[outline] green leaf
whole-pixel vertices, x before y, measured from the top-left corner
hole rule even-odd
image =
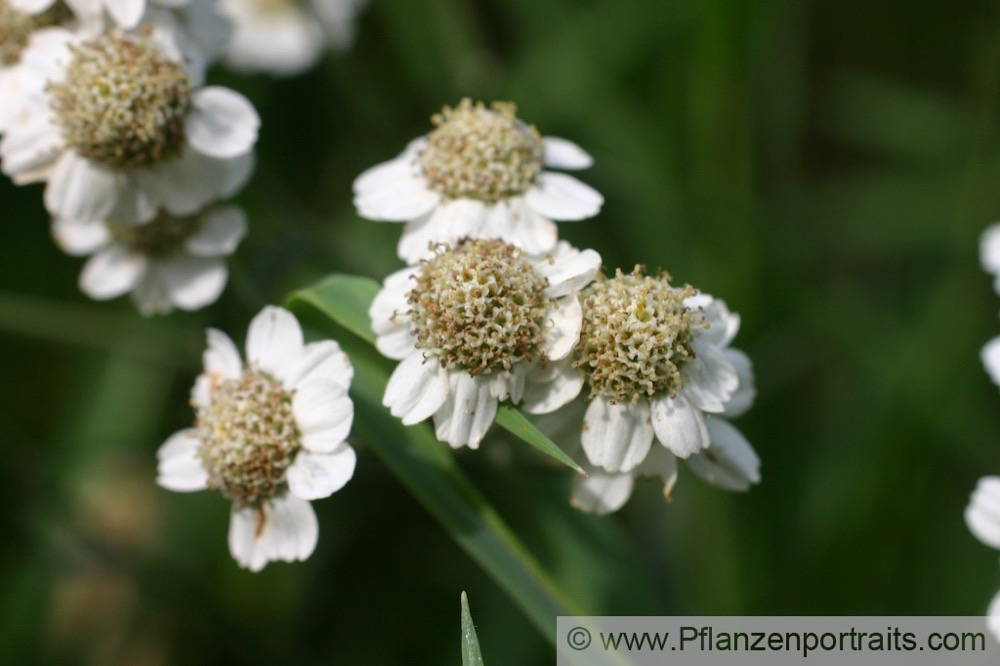
[[[370,344],[374,344],[375,338],[368,315],[368,310],[379,289],[379,284],[369,278],[339,274],[332,274],[315,285],[293,293],[288,300],[289,307],[293,309],[305,304],[342,326]],[[581,475],[586,476],[586,472],[545,435],[516,408],[508,404],[501,404],[498,409],[496,423],[517,437]]]
[[[510,596],[548,641],[554,641],[553,622],[557,615],[585,615],[564,594],[458,466],[450,449],[436,439],[427,422],[405,427],[400,420],[391,416],[381,402],[393,365],[369,344],[373,337],[367,323],[367,307],[377,288],[374,282],[361,278],[331,276],[313,287],[294,293],[288,300],[289,307],[335,337],[352,360],[355,372],[350,391],[355,404],[353,435],[361,438],[411,493],[438,521],[452,537]],[[345,330],[358,336],[341,335]]]
[[[475,627],[469,607],[466,593],[463,591],[461,595],[461,620],[462,642],[462,662],[463,666],[484,666],[478,639]]]
[[[585,470],[581,467],[544,434],[516,408],[508,404],[500,404],[495,422],[502,427],[540,451],[567,466],[583,476],[587,476]]]
[[[293,293],[288,299],[288,306],[294,310],[304,304],[311,306],[362,339],[370,344],[375,344],[375,335],[371,328],[368,310],[380,288],[379,284],[370,278],[339,274],[332,274],[323,280],[307,288]]]

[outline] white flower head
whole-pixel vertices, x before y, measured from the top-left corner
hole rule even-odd
[[[35,14],[31,14],[18,10],[7,0],[0,0],[0,134],[9,122],[8,117],[12,115],[12,109],[21,95],[22,78],[16,74],[16,68],[31,36],[38,31],[51,26],[72,26],[75,22],[72,14],[64,4],[58,3],[46,10]]]
[[[346,441],[353,418],[353,405],[347,393],[353,373],[351,362],[332,339],[305,344],[300,326],[290,311],[268,305],[252,320],[246,340],[247,362],[243,363],[233,342],[224,333],[210,328],[207,334],[208,346],[203,356],[205,371],[196,381],[191,398],[197,414],[195,427],[175,433],[158,451],[158,485],[174,491],[217,490],[233,502],[229,532],[229,550],[240,565],[257,572],[271,560],[305,560],[314,550],[318,536],[317,519],[309,501],[326,497],[342,488],[353,475],[356,459],[354,451]]]
[[[966,523],[970,530],[981,542],[995,549],[1000,549],[1000,477],[988,476],[980,479],[972,495],[964,515]],[[988,608],[986,621],[987,627],[996,639],[1000,642],[1000,591],[991,600]]]
[[[582,388],[582,375],[572,367],[570,354],[578,339],[581,323],[580,305],[576,292],[592,279],[600,267],[600,256],[592,250],[578,251],[561,242],[552,255],[533,259],[516,246],[494,239],[467,240],[452,246],[438,245],[431,257],[389,276],[369,310],[377,348],[387,357],[401,361],[390,378],[382,402],[408,426],[433,416],[438,439],[456,447],[477,448],[495,416],[499,401],[509,399],[533,414],[551,412],[574,398]]]
[[[251,103],[240,94],[222,87],[200,87],[201,73],[181,51],[175,33],[153,27],[132,32],[112,29],[90,38],[57,27],[35,32],[24,52],[17,74],[34,82],[25,91],[8,122],[0,148],[3,170],[18,184],[46,180],[45,205],[54,218],[100,220],[110,216],[148,222],[162,208],[175,215],[189,215],[232,188],[233,180],[247,172],[260,121]]]
[[[753,399],[752,382],[745,382],[741,391],[740,372],[750,373],[750,362],[744,353],[728,348],[739,327],[739,317],[730,313],[723,302],[698,292],[689,285],[673,288],[666,273],[649,276],[638,265],[630,275],[617,270],[615,277],[596,281],[582,292],[583,324],[575,364],[586,374],[590,401],[584,418],[581,442],[589,462],[610,472],[629,472],[646,459],[654,438],[675,455],[683,459],[707,449],[711,440],[705,413],[724,413],[730,401],[744,409]]]
[[[366,170],[354,182],[355,204],[361,216],[374,220],[406,223],[398,248],[399,257],[411,264],[427,254],[430,243],[452,243],[463,237],[500,239],[515,244],[534,256],[552,251],[558,238],[554,220],[580,220],[596,215],[604,201],[598,192],[569,175],[549,171],[545,168],[578,169],[589,167],[593,161],[581,148],[564,139],[541,136],[536,129],[517,118],[514,104],[496,102],[490,107],[464,99],[456,108],[447,107],[432,119],[436,127],[429,135],[414,140],[398,158]]]
[[[233,253],[246,233],[247,227],[244,212],[235,206],[209,208],[194,215],[178,217],[163,212],[145,225],[125,224],[109,219],[93,221],[62,219],[53,219],[52,232],[59,246],[69,254],[90,256],[79,279],[80,289],[92,299],[105,300],[129,293],[141,312],[146,315],[167,313],[173,309],[196,310],[217,301],[229,277],[225,257]]]
[[[232,22],[234,29],[232,39],[226,52],[226,62],[232,68],[248,72],[263,72],[281,76],[288,76],[300,73],[314,65],[328,48],[341,49],[349,46],[354,36],[356,15],[365,2],[361,0],[309,0],[305,2],[294,0],[222,0],[222,9]]]

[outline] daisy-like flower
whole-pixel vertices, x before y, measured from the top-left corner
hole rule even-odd
[[[438,439],[456,447],[476,448],[495,418],[499,401],[510,399],[532,413],[549,413],[573,399],[580,391],[584,379],[572,366],[569,356],[578,339],[582,314],[576,291],[591,281],[600,267],[600,256],[592,250],[578,251],[562,242],[551,256],[530,259],[519,247],[495,239],[465,240],[454,246],[438,245],[429,259],[388,276],[369,310],[378,350],[388,357],[401,361],[390,378],[382,401],[405,425],[415,424],[433,415]]]
[[[36,14],[30,14],[18,10],[7,0],[0,0],[0,133],[3,132],[15,102],[20,96],[20,78],[15,73],[15,69],[18,64],[32,34],[41,29],[56,25],[70,25],[74,22],[72,12],[64,5],[58,2],[46,11]]]
[[[1000,223],[995,223],[986,229],[982,235],[980,245],[980,260],[983,268],[994,276],[994,289],[1000,295]],[[981,359],[991,378],[995,384],[1000,385],[1000,335],[989,341],[983,348],[981,352]]]
[[[556,246],[557,232],[553,220],[580,220],[596,215],[604,201],[600,194],[570,175],[548,171],[544,168],[579,169],[591,166],[591,157],[571,141],[552,137],[542,137],[535,128],[517,118],[514,104],[494,102],[490,107],[464,99],[456,108],[447,107],[432,119],[436,127],[429,135],[414,140],[399,157],[365,171],[354,183],[355,204],[361,216],[377,221],[406,222],[398,247],[398,256],[410,264],[427,254],[430,243],[452,243],[463,237],[500,239],[518,246],[533,255],[549,252]]]
[[[90,256],[78,282],[83,293],[97,300],[111,299],[129,292],[140,311],[145,315],[166,313],[174,309],[195,310],[215,302],[225,287],[228,275],[225,257],[233,253],[246,233],[247,227],[244,212],[235,206],[209,208],[195,215],[180,217],[162,213],[147,224],[124,224],[113,219],[90,221],[63,219],[53,219],[52,232],[59,246],[70,255]]]
[[[576,366],[586,374],[590,401],[584,418],[581,443],[590,463],[611,473],[631,471],[646,459],[654,438],[678,457],[686,458],[707,448],[712,440],[704,414],[724,412],[729,402],[740,399],[740,367],[749,368],[749,361],[742,352],[728,348],[739,327],[739,317],[730,313],[724,303],[687,285],[682,288],[671,287],[667,273],[648,277],[638,265],[630,275],[619,270],[613,278],[598,280],[582,292],[583,322]]]
[[[208,346],[203,356],[205,371],[196,380],[191,399],[197,415],[195,426],[172,435],[158,450],[158,484],[165,488],[184,492],[215,488],[233,503],[228,537],[231,554],[241,566],[258,572],[271,560],[296,561],[309,557],[318,540],[318,522],[309,501],[326,497],[343,487],[352,477],[356,461],[355,452],[346,441],[353,418],[353,405],[347,393],[353,372],[349,359],[332,340],[304,344],[302,331],[293,315],[280,307],[267,306],[252,320],[246,340],[247,362],[243,363],[233,342],[224,333],[210,328],[207,334]]]
[[[247,98],[223,87],[200,87],[201,73],[176,49],[179,43],[170,32],[154,28],[131,33],[113,29],[90,39],[58,27],[35,32],[23,54],[18,74],[36,82],[26,89],[8,122],[0,147],[3,171],[19,184],[46,180],[45,205],[54,218],[95,220],[112,217],[150,221],[161,208],[174,215],[191,215],[222,195],[237,174],[245,171],[257,136],[259,118]]]
[[[972,494],[964,515],[966,523],[972,533],[983,543],[996,549],[1000,549],[1000,477],[989,476],[981,478]],[[1000,591],[991,600],[987,612],[987,627],[996,639],[1000,642]]]
[[[304,2],[297,0],[223,0],[222,9],[231,20],[234,28],[233,36],[226,53],[226,63],[233,68],[248,72],[264,72],[282,76],[288,76],[300,73],[314,65],[328,48],[341,49],[350,45],[354,37],[356,16],[366,0],[311,0]]]

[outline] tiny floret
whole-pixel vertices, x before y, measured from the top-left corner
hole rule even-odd
[[[494,102],[489,109],[481,102],[474,103],[466,97],[456,108],[446,107],[431,119],[436,128],[427,136],[427,144],[418,155],[417,161],[430,186],[449,199],[467,198],[493,203],[505,198],[522,194],[533,184],[543,165],[544,152],[542,138],[534,126],[526,124],[516,117],[516,105],[509,102]]]
[[[670,286],[668,273],[648,277],[638,265],[629,275],[618,270],[614,278],[596,281],[582,293],[584,318],[577,364],[588,376],[591,397],[601,395],[615,402],[628,401],[635,404],[639,399],[665,395],[673,397],[684,384],[680,369],[695,357],[692,342],[697,330],[708,326],[700,311],[684,303],[697,292],[689,284],[680,289]]]
[[[184,120],[191,107],[192,83],[187,73],[180,64],[166,58],[159,47],[146,37],[113,30],[99,37],[71,47],[73,56],[62,82],[49,84],[53,111],[67,143],[82,156],[114,169],[152,165],[176,156],[184,143]]]
[[[473,375],[500,370],[510,371],[516,363],[536,361],[540,356],[546,303],[544,292],[548,282],[537,273],[518,248],[497,240],[466,241],[451,250],[440,244],[433,258],[423,261],[415,277],[415,286],[407,295],[416,347],[437,358],[443,367],[463,369]]]
[[[286,491],[285,473],[299,450],[299,437],[291,407],[291,395],[274,378],[259,370],[247,368],[239,378],[225,380],[218,386],[211,404],[197,407],[196,430],[202,442],[198,455],[208,473],[208,488],[221,490],[224,496],[233,501],[234,508],[260,507],[263,502],[274,499]]]

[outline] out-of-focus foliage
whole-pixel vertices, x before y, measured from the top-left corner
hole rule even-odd
[[[237,335],[256,311],[335,271],[380,279],[399,266],[394,250],[400,227],[361,220],[351,207],[351,180],[364,169],[392,157],[429,126],[429,115],[464,96],[513,100],[543,134],[568,137],[592,153],[596,166],[580,175],[607,199],[597,219],[560,226],[563,238],[600,250],[609,269],[645,263],[722,298],[744,319],[736,344],[753,358],[760,392],[755,407],[736,423],[762,457],[763,482],[745,495],[726,494],[683,473],[667,506],[654,482],[642,483],[624,511],[605,519],[579,514],[566,503],[571,473],[510,438],[457,454],[457,463],[557,583],[594,614],[975,614],[983,611],[1000,578],[994,554],[967,533],[961,512],[978,477],[1000,471],[1000,396],[979,363],[979,347],[1000,330],[1000,301],[977,262],[978,234],[1000,215],[1000,12],[993,1],[907,2],[524,0],[494,2],[371,0],[354,47],[300,78],[279,81],[215,71],[211,77],[250,96],[263,116],[258,171],[239,199],[249,211],[250,234],[234,258],[231,283],[219,303],[203,312],[142,321],[129,303],[92,304],[75,289],[80,265],[52,245],[38,187],[0,183],[0,369],[0,418],[4,456],[0,471],[0,652],[5,662],[69,660],[87,663],[209,663],[271,660],[337,663],[460,663],[454,599],[464,589],[474,599],[482,649],[492,663],[551,664],[551,647],[499,586],[477,566],[362,441],[356,478],[333,497],[315,504],[322,529],[317,552],[305,564],[274,564],[255,576],[237,568],[226,551],[227,502],[208,493],[181,495],[154,486],[156,448],[193,419],[186,397],[200,366],[203,330],[209,324]]]

